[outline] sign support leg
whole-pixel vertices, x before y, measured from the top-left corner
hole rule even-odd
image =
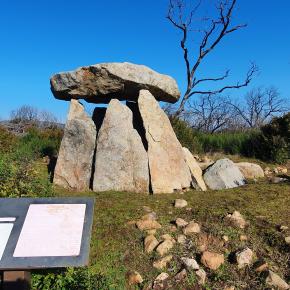
[[[30,288],[31,277],[31,273],[27,271],[5,271],[4,270],[2,278],[3,277],[2,285],[3,290],[29,290]]]

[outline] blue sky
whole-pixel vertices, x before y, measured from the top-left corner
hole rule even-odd
[[[104,62],[121,62],[126,61],[146,65],[162,73],[173,75],[183,92],[185,85],[184,64],[179,43],[180,35],[165,18],[167,7],[167,0],[148,0],[144,1],[120,0],[103,1],[97,0],[16,0],[2,0],[0,4],[0,97],[1,101],[0,118],[5,119],[9,117],[10,111],[24,104],[30,105],[53,112],[60,120],[64,121],[68,106],[67,102],[55,100],[50,91],[49,79],[52,74],[62,71],[72,70],[80,66]],[[242,80],[251,61],[255,61],[261,71],[250,86],[273,85],[279,89],[283,97],[290,98],[290,0],[269,1],[255,0],[239,0],[234,23],[246,22],[249,27],[226,38],[212,54],[201,68],[199,76],[214,76],[222,74],[229,67],[232,72],[231,81]],[[236,91],[233,95],[237,98],[249,89]]]

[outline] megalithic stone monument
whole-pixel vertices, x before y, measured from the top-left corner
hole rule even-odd
[[[180,94],[176,81],[172,77],[158,73],[145,66],[128,63],[104,63],[80,68],[71,72],[58,73],[51,78],[51,90],[57,99],[72,101],[57,161],[54,178],[54,183],[67,188],[81,191],[89,188],[95,191],[106,191],[111,190],[122,191],[162,193],[170,193],[184,190],[196,184],[196,179],[192,173],[188,161],[167,116],[157,101],[162,101],[174,103],[178,101]],[[105,108],[96,108],[92,118],[86,114],[78,99],[83,99],[89,102],[99,104],[110,104]],[[126,105],[120,102],[126,100]]]

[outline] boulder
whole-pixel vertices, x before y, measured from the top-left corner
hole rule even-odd
[[[133,285],[140,284],[143,282],[143,278],[142,277],[137,271],[132,271],[134,272],[130,272],[126,275],[128,275],[128,281],[129,285]]]
[[[206,191],[206,186],[202,176],[202,170],[199,165],[198,163],[191,153],[187,148],[183,147],[184,157],[189,168],[191,173],[192,179],[192,185],[195,189],[199,190]]]
[[[174,244],[172,240],[168,239],[165,240],[161,243],[160,243],[156,249],[156,251],[160,256],[164,256],[166,254],[173,248]]]
[[[248,248],[245,249],[241,251],[236,253],[236,259],[239,268],[243,268],[248,265],[252,264],[253,256],[254,254],[252,250]]]
[[[160,229],[161,227],[161,226],[157,221],[148,219],[149,220],[140,220],[136,222],[136,225],[138,229],[144,231]]]
[[[171,261],[173,257],[172,255],[167,255],[169,256],[166,256],[158,260],[153,262],[153,267],[157,269],[162,269],[168,266],[166,265]]]
[[[240,186],[245,185],[245,178],[240,171],[237,165],[234,164],[231,160],[227,159],[220,159],[207,169],[204,174],[204,180],[206,184],[209,188],[213,190],[217,190],[237,187]]]
[[[200,285],[204,285],[206,281],[206,272],[202,269],[200,269],[195,272],[195,273],[198,278],[197,281],[198,279],[198,284]]]
[[[199,224],[193,221],[189,223],[188,224],[188,225],[183,228],[183,234],[186,235],[195,234],[200,233],[201,230]]]
[[[89,189],[92,172],[93,157],[94,155],[96,139],[96,128],[94,122],[86,113],[83,106],[75,99],[71,100],[69,112],[64,131],[64,135],[62,140],[54,173],[54,178],[53,180],[54,184],[61,186],[68,189],[81,191]]]
[[[121,191],[140,192],[145,193],[149,191],[149,182],[148,157],[142,142],[141,138],[138,133],[133,127],[131,110],[114,98],[109,104],[102,124],[98,134],[96,147],[95,168],[93,186],[93,191],[107,191],[112,190]]]
[[[183,208],[187,206],[188,204],[186,200],[182,199],[176,199],[174,202],[174,207],[177,208]]]
[[[138,65],[130,63],[103,63],[79,68],[74,71],[58,73],[53,76],[50,81],[51,85],[51,89],[56,99],[69,100],[73,98],[84,99],[89,102],[96,103],[109,103],[111,99],[128,100],[132,100],[136,101],[138,99],[139,91],[143,89],[149,90],[153,94],[157,100],[173,103],[179,100],[180,94],[176,81],[171,77],[166,75],[160,74],[153,70],[143,65]]]
[[[157,239],[156,239],[154,235],[150,235],[146,237],[144,241],[144,248],[146,253],[150,253],[157,247],[159,243]]]
[[[182,147],[175,134],[168,118],[164,111],[160,107],[158,103],[150,92],[146,90],[141,90],[139,96],[138,103],[139,109],[142,119],[148,145],[148,155],[152,189],[153,193],[172,193],[190,187],[191,183],[191,175],[188,167],[184,159]]]
[[[175,221],[175,223],[177,226],[178,227],[184,227],[188,225],[188,222],[181,218],[177,218]]]
[[[263,178],[264,176],[264,172],[260,165],[252,163],[246,162],[238,162],[240,163],[236,163],[236,164],[246,179],[250,179]]]
[[[235,211],[231,214],[228,214],[225,219],[229,222],[229,224],[235,227],[243,229],[248,225],[247,221],[244,218],[239,211]]]
[[[199,266],[196,260],[192,258],[184,257],[182,257],[181,260],[185,267],[189,270],[198,270],[199,268]]]

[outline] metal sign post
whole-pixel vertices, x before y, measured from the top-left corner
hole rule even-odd
[[[3,290],[13,289],[22,290],[30,289],[30,270],[80,266],[84,266],[88,264],[89,258],[89,249],[93,215],[94,198],[42,198],[38,199],[24,198],[19,199],[0,199],[0,259],[1,285]]]

